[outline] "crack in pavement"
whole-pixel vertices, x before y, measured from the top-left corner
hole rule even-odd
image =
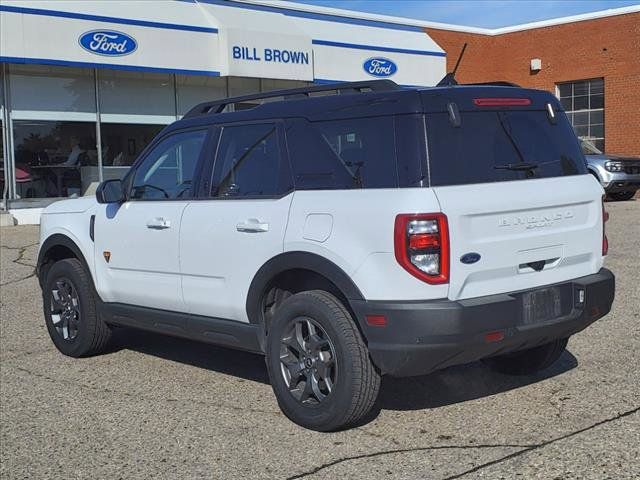
[[[61,379],[51,377],[45,374],[34,372],[26,368],[14,365],[8,364],[4,361],[4,367],[8,366],[17,370],[35,377],[47,380],[53,383],[57,383],[95,392],[118,395],[139,400],[156,401],[161,400],[168,403],[175,403],[187,401],[176,398],[164,397],[150,397],[138,394],[101,387],[91,385],[83,383]],[[280,416],[280,412],[272,411],[222,404],[217,404],[191,398],[188,401],[190,405],[194,404],[206,407],[216,407],[245,413],[247,412]]]
[[[442,480],[454,480],[488,467],[494,465],[501,463],[524,454],[547,446],[562,440],[564,440],[601,426],[626,417],[636,413],[640,411],[640,407],[636,407],[632,409],[624,412],[612,417],[605,419],[583,428],[569,433],[528,447],[522,450],[513,453],[492,461],[479,465],[461,473],[448,477]]]
[[[623,418],[639,412],[640,406],[611,417],[597,422],[589,426],[543,442],[528,445],[506,444],[451,445],[418,447],[403,449],[386,450],[377,452],[340,458],[326,463],[306,472],[287,477],[287,480],[294,480],[313,475],[327,468],[349,461],[369,458],[398,453],[405,453],[452,449],[471,449],[510,448],[519,448],[521,449],[510,454],[497,459],[476,466],[463,472],[445,478],[442,480],[455,480],[488,467],[498,464],[532,451],[542,448],[559,441],[567,439],[603,425]]]
[[[0,246],[0,248],[10,250],[18,250],[18,257],[11,262],[20,265],[34,268],[33,272],[28,276],[2,283],[0,283],[0,286],[4,286],[17,283],[36,276],[35,265],[28,263],[22,261],[27,249],[38,245],[40,243],[38,242],[19,247],[9,247],[4,245]]]
[[[465,449],[482,449],[505,448],[517,448],[524,449],[532,447],[534,445],[518,444],[475,444],[473,445],[446,445],[408,448],[387,450],[341,458],[326,463],[306,472],[287,477],[286,480],[294,480],[313,475],[324,469],[346,462],[353,460],[366,459],[390,454],[401,453],[406,453],[426,451]]]

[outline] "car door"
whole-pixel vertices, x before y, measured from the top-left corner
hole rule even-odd
[[[206,128],[172,133],[157,142],[137,165],[125,182],[129,187],[125,203],[101,205],[96,213],[95,226],[95,248],[97,288],[102,299],[106,301],[173,311],[184,311],[185,307],[181,292],[179,258],[179,237],[181,216],[192,195],[192,182],[208,133]]]
[[[197,315],[247,322],[246,297],[252,279],[263,264],[282,251],[293,187],[288,160],[284,153],[281,126],[276,121],[250,124],[222,126],[218,138],[211,185],[207,196],[189,203],[184,211],[180,237],[180,254],[184,298],[190,312]]]

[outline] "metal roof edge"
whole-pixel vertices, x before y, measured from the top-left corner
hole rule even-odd
[[[454,31],[458,32],[493,36],[520,31],[540,28],[609,17],[640,12],[640,4],[562,17],[492,29],[428,21],[417,20],[404,17],[390,16],[336,8],[317,6],[282,0],[275,3],[271,0],[227,0],[231,2],[261,5],[276,8],[290,9],[305,12],[323,14],[396,24],[400,25]]]

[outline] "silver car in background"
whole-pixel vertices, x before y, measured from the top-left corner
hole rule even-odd
[[[581,140],[581,146],[587,162],[587,168],[599,181],[607,194],[612,200],[623,201],[633,198],[640,186],[640,158],[606,154],[597,149],[594,145],[585,140]]]

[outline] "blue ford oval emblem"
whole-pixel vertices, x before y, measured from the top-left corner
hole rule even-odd
[[[472,264],[478,262],[482,256],[478,253],[474,252],[470,252],[463,255],[460,259],[461,262],[465,264]]]
[[[121,32],[109,30],[95,30],[84,33],[80,36],[79,41],[80,46],[87,51],[98,55],[113,56],[123,56],[133,53],[137,48],[137,42],[133,37]]]
[[[386,58],[377,57],[375,58],[371,58],[365,61],[363,65],[363,69],[370,75],[377,77],[388,77],[394,75],[397,71],[397,65],[392,61]]]

